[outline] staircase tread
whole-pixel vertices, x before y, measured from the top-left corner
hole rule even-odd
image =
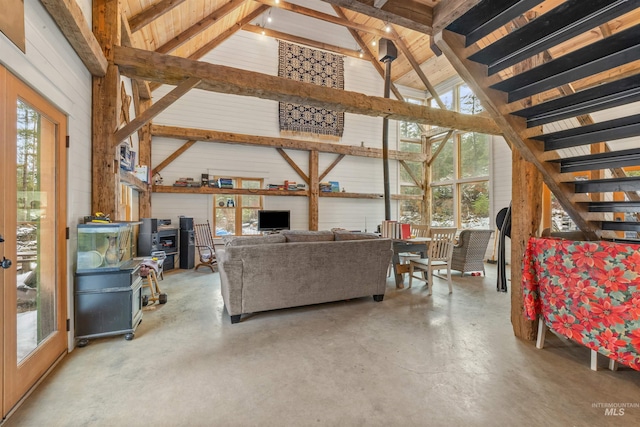
[[[527,127],[531,127],[601,110],[630,103],[640,100],[640,73],[632,76],[617,80],[548,101],[536,105],[512,112],[511,114],[522,117],[527,118]]]
[[[557,150],[560,149],[597,143],[604,141],[612,141],[636,136],[640,135],[640,114],[634,115],[573,128],[565,130],[531,137],[531,139],[543,141],[545,151]]]
[[[640,24],[632,27],[546,63],[502,81],[491,86],[491,88],[509,93],[509,103],[598,73],[640,59]]]
[[[469,59],[489,66],[489,74],[493,74],[526,58],[532,56],[588,30],[611,20],[638,7],[637,1],[619,0],[569,0],[537,18],[492,44],[470,56]]]
[[[543,2],[545,0],[521,0],[517,1],[509,0],[493,0],[491,1],[482,1],[475,6],[448,26],[447,30],[455,32],[466,37],[466,45],[467,47],[499,28],[505,25],[513,19]]]

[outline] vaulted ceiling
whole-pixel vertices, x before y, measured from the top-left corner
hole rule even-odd
[[[367,61],[377,61],[378,47],[372,44],[382,38],[393,40],[400,54],[393,64],[391,80],[397,84],[425,91],[424,76],[420,77],[416,71],[418,67],[434,86],[456,74],[444,57],[437,58],[430,47],[431,38],[429,34],[395,24],[393,20],[402,22],[395,13],[389,20],[385,20],[386,8],[394,4],[394,0],[385,1],[381,0],[360,2],[335,0],[328,2],[317,0],[246,0],[124,0],[123,6],[132,34],[132,46],[138,48],[197,60],[238,31],[263,32],[267,36],[310,45]],[[424,10],[425,16],[432,16],[431,11],[441,0],[396,1],[397,4],[409,4]],[[372,8],[370,12],[378,17],[356,12],[339,4],[350,3],[349,7],[360,4]],[[413,17],[420,18],[419,14],[413,13]],[[381,3],[380,9],[374,6]]]
[[[217,0],[123,0],[122,8],[131,30],[131,46],[138,48],[198,60],[238,31],[248,31],[336,52],[347,56],[360,57],[365,61],[377,62],[378,48],[372,44],[382,38],[393,40],[400,54],[392,66],[391,81],[396,84],[420,90],[428,90],[428,84],[435,86],[457,74],[444,55],[435,56],[431,35],[481,1],[479,0]],[[640,12],[635,11],[583,33],[549,50],[550,57],[558,57],[630,27],[640,21]],[[639,63],[633,62],[608,72],[575,82],[574,89],[579,90],[628,73],[635,73]],[[529,12],[539,16],[567,1],[565,0],[536,1]],[[487,43],[504,36],[514,27],[507,25],[485,37]],[[557,96],[550,91],[545,97]],[[377,63],[378,72],[383,68]],[[501,74],[512,72],[508,69]]]

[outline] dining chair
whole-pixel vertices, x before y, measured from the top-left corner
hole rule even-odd
[[[451,261],[455,236],[458,229],[454,227],[432,227],[430,231],[430,239],[427,252],[427,258],[411,259],[409,263],[409,288],[411,288],[413,277],[427,282],[430,296],[432,294],[433,284],[433,271],[447,268],[447,278],[449,289],[449,293],[452,293],[451,266]],[[417,270],[422,271],[422,277],[418,276],[413,273]],[[427,275],[425,280],[425,271]]]
[[[412,238],[416,237],[420,238],[429,237],[429,232],[430,226],[425,224],[411,224],[411,236]],[[401,264],[408,264],[411,259],[419,259],[421,255],[419,253],[409,252],[404,252],[399,254]]]

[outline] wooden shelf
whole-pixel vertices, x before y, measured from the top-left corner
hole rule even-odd
[[[273,196],[309,196],[308,191],[298,190],[279,190],[257,189],[241,189],[237,188],[229,189],[223,189],[211,187],[188,187],[162,186],[158,186],[154,185],[151,190],[156,193],[168,193],[191,194],[215,194],[238,195],[250,195]]]
[[[381,199],[385,196],[383,194],[367,193],[360,193],[338,192],[320,192],[319,195],[321,197],[345,198],[353,198],[376,199]]]
[[[163,185],[159,186],[153,184],[152,191],[156,193],[193,194],[214,194],[237,195],[283,196],[300,196],[309,197],[309,190],[279,190],[257,189],[223,189],[211,187],[179,187]],[[383,194],[375,193],[360,193],[338,192],[319,192],[319,197],[347,198],[368,199],[383,199]],[[395,200],[422,200],[422,195],[394,195],[390,197]]]
[[[121,183],[130,187],[142,193],[148,191],[149,185],[136,177],[133,173],[120,169],[119,177]]]

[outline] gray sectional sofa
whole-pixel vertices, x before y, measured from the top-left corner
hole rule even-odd
[[[386,274],[392,255],[392,240],[379,238],[375,234],[340,231],[284,231],[279,234],[255,237],[249,236],[226,238],[224,249],[217,250],[222,298],[233,323],[239,322],[242,314],[370,296],[376,301],[382,301],[386,287]]]

